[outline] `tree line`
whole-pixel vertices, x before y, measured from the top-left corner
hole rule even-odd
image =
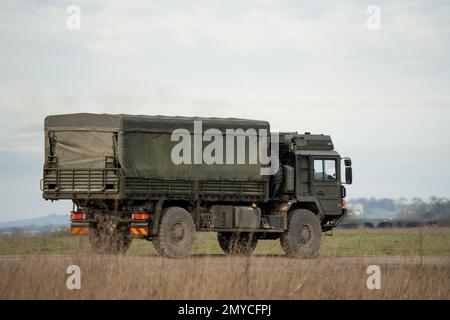
[[[365,218],[373,217],[380,213],[389,214],[394,220],[415,221],[435,221],[441,224],[450,225],[450,199],[439,197],[431,197],[425,200],[417,197],[412,199],[398,198],[400,199],[382,198],[379,199],[371,197],[373,198],[358,198],[349,200],[351,210]]]

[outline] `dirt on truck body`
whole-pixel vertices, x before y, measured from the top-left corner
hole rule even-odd
[[[321,233],[330,230],[338,224],[346,214],[345,201],[346,191],[341,180],[341,166],[345,166],[345,181],[349,184],[352,179],[351,160],[340,156],[334,149],[331,138],[327,135],[299,134],[295,132],[271,133],[269,123],[264,121],[228,118],[214,118],[88,114],[49,115],[45,120],[45,160],[42,183],[43,197],[47,200],[71,199],[75,205],[71,217],[71,234],[88,234],[93,250],[99,253],[125,253],[134,237],[149,239],[161,255],[179,259],[188,255],[194,244],[196,231],[217,231],[219,246],[228,254],[251,254],[259,240],[279,238],[284,251],[288,256],[308,258],[316,255],[320,245]]]

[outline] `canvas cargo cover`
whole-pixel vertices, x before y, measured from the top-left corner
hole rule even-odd
[[[260,180],[266,178],[260,174],[259,158],[257,164],[248,164],[248,138],[246,142],[246,164],[174,164],[171,158],[172,148],[179,142],[171,140],[171,134],[176,129],[187,129],[192,135],[194,131],[194,121],[202,121],[202,132],[212,128],[220,130],[224,135],[227,129],[255,129],[257,133],[261,128],[270,132],[269,122],[263,121],[229,118],[172,117],[166,116],[155,116],[96,114],[79,113],[73,114],[49,116],[45,119],[46,147],[46,157],[52,154],[56,156],[59,168],[79,169],[88,168],[105,168],[105,157],[115,157],[123,170],[126,176],[146,178],[178,180]],[[227,151],[224,136],[223,150],[224,158]],[[234,154],[237,158],[236,140]],[[204,147],[211,142],[202,142]],[[192,143],[191,155],[194,152]]]
[[[269,129],[269,123],[265,121],[231,118],[211,118],[195,117],[165,116],[159,115],[155,116],[119,114],[115,115],[111,114],[101,114],[79,113],[77,114],[53,115],[45,117],[45,127],[46,131],[57,130],[74,130],[76,131],[85,130],[89,131],[134,132],[172,133],[175,129],[183,128],[193,132],[193,127],[194,121],[202,121],[204,130],[211,128],[216,128],[222,130],[229,128],[241,128],[245,130],[251,128],[256,130],[263,129]]]

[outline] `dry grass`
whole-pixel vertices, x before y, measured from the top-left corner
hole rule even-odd
[[[227,257],[222,254],[214,234],[200,232],[194,255],[184,260],[171,260],[155,256],[152,244],[144,240],[135,241],[126,256],[93,256],[86,238],[65,236],[22,238],[0,238],[0,299],[450,299],[450,228],[431,229],[337,230],[334,237],[324,237],[318,259],[300,260],[285,258],[282,254],[278,241],[261,241],[254,255],[248,258]],[[68,290],[66,286],[66,268],[73,264],[81,267],[81,290]],[[381,290],[369,290],[366,285],[367,277],[366,270],[371,263],[381,267]]]
[[[272,256],[243,258],[216,256],[196,256],[183,260],[173,260],[156,257],[130,256],[110,256],[77,255],[73,256],[43,256],[1,257],[0,262],[0,299],[7,299],[381,299],[450,299],[450,264],[448,258],[436,258],[406,259],[401,257],[363,258],[322,258],[311,260],[298,260]],[[377,264],[382,268],[381,290],[368,290],[366,284],[367,278],[366,269],[369,264]],[[72,264],[80,265],[81,271],[81,290],[67,290],[66,285],[66,267]]]

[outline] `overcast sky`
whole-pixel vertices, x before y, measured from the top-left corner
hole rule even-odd
[[[338,152],[353,159],[354,183],[348,190],[349,197],[410,197],[450,196],[450,1],[444,1],[216,1],[40,1],[2,0],[0,14],[0,202],[0,221],[69,212],[71,202],[47,203],[42,199],[39,187],[43,162],[43,120],[46,115],[77,112],[91,112],[239,117],[269,120],[273,128],[280,130],[331,134]],[[367,7],[376,4],[381,10],[381,29],[367,29]],[[67,29],[68,5],[77,5],[81,10],[81,29]]]

